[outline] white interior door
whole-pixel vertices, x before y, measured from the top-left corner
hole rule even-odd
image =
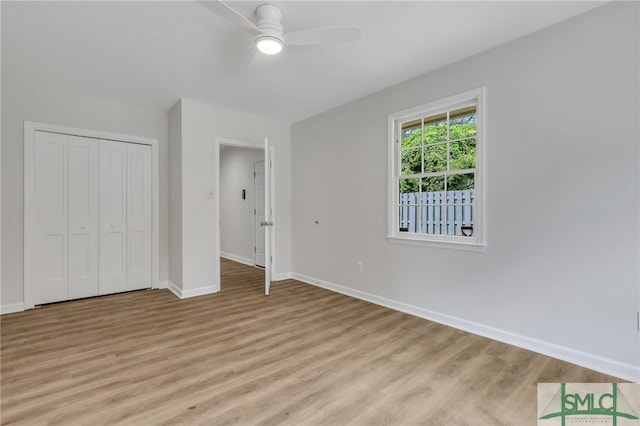
[[[67,299],[67,288],[68,276],[67,272],[68,216],[68,139],[67,135],[36,131],[34,138],[34,257],[34,305],[59,301]]]
[[[127,144],[113,141],[100,140],[100,231],[101,235],[100,248],[100,273],[99,284],[100,294],[106,294],[127,291],[126,260],[126,240],[127,218],[126,198],[127,166]]]
[[[69,136],[68,151],[68,293],[66,299],[74,299],[99,295],[98,259],[99,245],[99,146],[96,141],[89,138]]]
[[[151,194],[151,147],[147,145],[127,144],[127,194],[126,209],[127,213],[126,222],[127,258],[126,265],[126,290],[133,290],[151,287],[151,245],[152,241],[151,212],[152,201]]]
[[[265,159],[264,200],[265,221],[263,222],[265,231],[265,246],[265,295],[269,295],[270,291],[273,259],[273,254],[271,249],[272,229],[273,225],[271,191],[271,179],[273,171],[273,165],[270,146],[268,138],[265,138]]]
[[[255,208],[254,223],[255,242],[254,251],[254,263],[256,266],[265,267],[265,227],[262,225],[265,221],[265,161],[254,163],[254,204]]]

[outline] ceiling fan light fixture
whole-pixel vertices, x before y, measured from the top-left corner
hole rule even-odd
[[[282,40],[281,40],[276,37],[266,35],[262,35],[256,38],[256,46],[259,51],[265,54],[272,55],[279,53],[282,50],[283,44]]]

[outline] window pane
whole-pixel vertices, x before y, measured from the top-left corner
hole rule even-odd
[[[477,130],[477,118],[475,105],[474,106],[466,107],[450,112],[450,140],[455,140],[464,138],[475,137]]]
[[[399,191],[400,195],[406,194],[417,193],[419,192],[419,184],[420,180],[417,178],[411,178],[407,179],[399,179]],[[412,203],[415,204],[417,203]]]
[[[423,205],[421,208],[421,219],[422,233],[426,234],[439,235],[443,234],[444,231],[445,205]]]
[[[438,144],[436,145],[425,146],[424,163],[424,173],[447,171],[447,144]]]
[[[465,236],[469,237],[473,236],[474,228],[474,189],[463,190],[447,191],[447,198],[448,202],[447,211],[447,235]]]
[[[444,191],[445,187],[445,180],[444,176],[434,176],[432,177],[422,178],[422,182],[421,189],[423,193],[440,192]]]
[[[441,234],[445,232],[444,224],[446,203],[445,188],[445,176],[434,176],[433,177],[423,178],[421,182],[421,187],[422,191],[420,200],[421,204],[421,232],[427,234]]]
[[[414,233],[419,232],[419,221],[418,217],[419,213],[419,179],[413,178],[411,179],[400,179],[399,184],[399,203],[398,220],[399,218],[398,229],[401,232],[409,232]]]
[[[475,168],[476,164],[476,139],[467,139],[450,143],[450,161],[449,170],[461,170]]]
[[[447,190],[449,191],[474,189],[475,185],[475,178],[474,173],[469,173],[465,174],[459,174],[449,175],[447,182]]]
[[[443,142],[447,140],[447,118],[446,113],[443,113],[425,118],[424,127],[425,125],[424,136],[425,144],[437,142]]]
[[[418,120],[417,127],[415,122],[407,123],[403,124],[402,129],[402,149],[421,146],[422,145],[421,130],[421,120]]]
[[[416,149],[402,150],[402,175],[417,174],[422,172],[421,166],[422,156],[422,151],[421,147]]]

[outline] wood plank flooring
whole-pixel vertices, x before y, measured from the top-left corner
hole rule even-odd
[[[292,280],[275,283],[268,298],[263,295],[263,271],[222,259],[223,289],[218,294],[180,300],[167,290],[151,290],[57,304],[1,317],[1,425],[176,425],[482,425],[536,425],[536,382],[608,382],[620,380],[573,365]]]

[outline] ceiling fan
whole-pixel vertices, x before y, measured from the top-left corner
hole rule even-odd
[[[353,27],[323,27],[285,33],[281,24],[282,12],[275,4],[262,4],[256,8],[255,13],[257,18],[255,23],[250,20],[221,0],[217,1],[202,1],[203,4],[230,21],[244,28],[255,35],[255,43],[258,50],[264,54],[271,55],[279,53],[284,46],[293,45],[301,46],[352,42],[360,39],[360,29]]]

